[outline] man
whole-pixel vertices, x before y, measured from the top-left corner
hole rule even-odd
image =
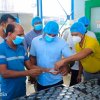
[[[6,28],[8,24],[13,24],[16,20],[12,15],[8,14],[5,14],[1,16],[0,21],[0,42],[1,44],[4,40],[5,37],[6,39]]]
[[[25,80],[26,82],[26,76],[36,77],[37,75],[41,74],[43,70],[40,68],[33,65],[33,67],[30,62],[30,61],[27,56],[24,49],[23,45],[19,45],[23,42],[24,36],[23,38],[24,32],[24,31],[21,25],[16,24],[16,25],[9,24],[7,27],[6,31],[7,39],[1,44],[0,45],[0,73],[2,77],[1,90],[1,92],[6,94],[7,95],[2,95],[2,100],[11,100],[18,97],[26,95],[26,85]],[[25,65],[27,69],[29,69],[30,70],[25,70],[24,67]]]
[[[89,19],[85,16],[84,16],[80,18],[79,17],[78,22],[84,23],[83,24],[85,25],[86,29],[86,35],[90,36],[96,39],[96,37],[95,33],[94,33],[91,31],[87,30],[88,27],[90,23]]]
[[[24,45],[25,49],[27,52],[28,54],[31,46],[31,44],[32,40],[36,37],[42,34],[42,27],[43,29],[42,23],[42,19],[41,18],[37,16],[38,17],[34,17],[32,20],[32,24],[33,28],[30,32],[26,33],[24,41]],[[34,83],[35,88],[37,86],[35,86],[36,80],[30,77],[29,76],[29,80],[33,85]],[[35,90],[36,90],[37,89],[35,89]]]
[[[44,34],[33,39],[31,46],[30,53],[31,57],[30,57],[32,64],[37,63],[37,66],[40,66],[42,68],[50,68],[51,70],[49,74],[48,72],[40,74],[37,78],[37,89],[38,91],[44,89],[48,88],[52,86],[58,85],[63,83],[63,80],[62,75],[66,75],[68,73],[65,66],[63,70],[60,70],[61,73],[58,74],[59,71],[55,72],[54,70],[54,66],[55,62],[59,61],[62,57],[62,56],[67,57],[71,56],[72,54],[71,50],[70,49],[64,40],[58,37],[59,29],[59,27],[57,23],[53,21],[49,21],[51,22],[48,22],[44,28]],[[58,75],[54,75],[54,73],[56,74]],[[53,71],[53,75],[52,73]]]
[[[89,36],[85,35],[86,30],[85,26],[81,23],[79,22],[77,22],[73,24],[70,29],[71,33],[73,37],[72,37],[74,41],[75,43],[76,41],[76,45],[75,46],[77,54],[74,55],[70,57],[64,59],[60,61],[55,64],[55,69],[58,70],[62,66],[67,63],[71,61],[75,61],[80,60],[81,64],[82,64],[83,68],[87,73],[84,74],[84,76],[85,80],[89,80],[95,78],[100,78],[100,47],[99,42],[95,39]]]
[[[6,37],[6,28],[8,24],[13,24],[11,23],[15,22],[15,18],[11,15],[9,14],[5,14],[1,16],[0,21],[0,44],[3,42]],[[1,82],[1,75],[0,77],[0,84]]]
[[[71,79],[70,79],[70,86],[74,85],[78,83],[81,81],[81,77],[78,77],[79,76],[78,73],[79,73],[79,62],[78,61],[75,61],[74,65],[72,66],[70,71],[71,71]],[[77,52],[75,51],[75,47],[74,46],[75,45],[72,39],[72,36],[70,32],[70,28],[68,28],[67,30],[65,30],[62,36],[63,39],[65,39],[69,47],[70,47],[71,50],[72,50],[72,52],[75,54]],[[81,76],[81,75],[80,76]]]
[[[33,18],[32,20],[32,24],[33,28],[30,32],[26,33],[25,38],[25,39],[24,43],[25,41],[24,45],[25,43],[25,48],[26,50],[30,49],[32,40],[36,37],[42,34],[42,27],[43,29],[42,23],[42,19],[41,18],[37,16],[38,17]]]

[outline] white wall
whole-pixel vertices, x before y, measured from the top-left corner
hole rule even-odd
[[[74,15],[75,21],[79,18],[85,15],[85,1],[87,0],[74,0]]]
[[[32,28],[31,23],[32,17],[33,19],[33,14],[18,14],[21,21],[21,25],[23,26],[24,30],[25,33],[29,32]]]

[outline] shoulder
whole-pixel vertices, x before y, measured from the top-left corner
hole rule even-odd
[[[96,38],[96,37],[95,33],[91,31],[87,31],[86,35],[87,35],[91,37]]]
[[[91,42],[95,42],[93,43],[98,42],[96,39],[90,36],[86,35],[85,37],[87,42],[90,43]]]
[[[33,29],[24,35],[26,36],[24,37],[28,37],[30,35],[34,33]]]
[[[41,35],[39,36],[38,36],[34,38],[33,37],[32,43],[34,43],[35,41],[35,43],[41,40],[42,39],[42,35]]]
[[[56,41],[62,43],[67,43],[65,40],[59,37],[58,38],[57,36]]]
[[[43,35],[40,35],[36,37],[31,41],[36,41],[37,39],[37,41],[43,38]]]
[[[98,40],[92,37],[88,36],[84,37],[86,38],[85,42],[86,41],[85,45],[86,47],[90,47],[95,48],[100,46]]]

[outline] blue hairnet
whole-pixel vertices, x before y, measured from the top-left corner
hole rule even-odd
[[[44,33],[51,34],[55,34],[56,36],[59,32],[59,25],[54,21],[50,21],[45,25],[44,29]]]
[[[20,19],[17,17],[15,17],[16,21],[16,23],[20,23]]]
[[[83,24],[88,26],[90,23],[89,19],[88,18],[84,16],[85,17],[81,17],[78,21],[78,22],[82,22]]]
[[[74,32],[79,32],[81,34],[85,34],[86,30],[86,28],[83,23],[79,22],[77,22],[73,24],[70,29],[71,33]]]
[[[35,23],[40,22],[42,23],[42,19],[41,18],[37,16],[38,17],[33,18],[31,23],[32,25],[33,27]]]

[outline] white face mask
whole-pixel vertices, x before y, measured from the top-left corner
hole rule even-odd
[[[77,36],[72,36],[72,37],[74,44],[81,42],[81,37]]]

